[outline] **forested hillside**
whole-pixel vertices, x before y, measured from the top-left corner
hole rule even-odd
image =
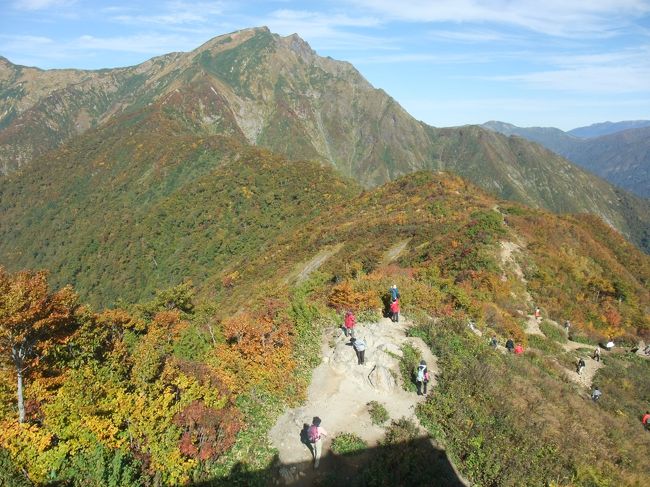
[[[130,124],[156,113],[174,124],[174,135],[202,138],[220,135],[269,150],[295,160],[315,160],[332,166],[367,189],[418,170],[451,170],[498,196],[560,213],[586,212],[598,215],[647,252],[650,247],[650,203],[618,189],[561,158],[523,140],[513,141],[478,127],[434,128],[414,119],[388,94],[371,86],[351,64],[319,56],[297,35],[281,37],[264,28],[242,30],[214,38],[191,52],[167,54],[130,68],[93,71],[44,71],[13,65],[4,59],[0,65],[0,108],[4,107],[0,130],[0,165],[5,173],[25,173],[24,179],[54,157],[49,151],[60,147],[69,166],[75,172],[87,167],[87,152],[98,154],[97,146],[103,148],[106,165],[112,165],[115,149],[102,142],[121,132],[119,145],[126,145],[121,159],[128,155],[129,147],[149,146],[158,134],[170,133],[165,127],[158,127],[159,117],[146,122],[151,135],[141,130],[131,135]],[[182,162],[187,153],[174,154],[174,145],[167,146],[167,157]],[[41,188],[30,188],[29,193],[39,192]]]
[[[448,174],[417,173],[371,191],[355,193],[333,179],[331,171],[257,152],[239,160],[242,173],[228,173],[228,163],[216,168],[220,181],[237,181],[234,198],[243,198],[236,219],[246,225],[228,258],[190,283],[159,291],[152,300],[96,311],[66,292],[65,309],[54,322],[42,299],[44,275],[2,273],[1,328],[3,361],[1,442],[6,462],[38,484],[61,480],[82,485],[176,485],[207,480],[265,485],[274,474],[273,452],[260,441],[280,411],[303,397],[312,367],[318,362],[321,329],[339,324],[338,310],[350,308],[369,321],[379,318],[388,285],[398,283],[403,297],[403,312],[417,324],[412,332],[424,336],[442,360],[440,384],[418,411],[421,420],[444,446],[461,472],[477,485],[517,485],[522,469],[534,455],[536,470],[527,469],[532,486],[555,480],[560,485],[591,485],[595,482],[637,486],[648,473],[638,415],[647,403],[648,361],[634,354],[610,355],[597,378],[606,395],[601,404],[586,403],[578,387],[566,382],[562,371],[573,366],[574,354],[564,352],[554,339],[531,338],[524,331],[530,295],[550,320],[572,320],[575,337],[590,347],[610,336],[624,347],[650,337],[650,259],[594,217],[559,216],[494,199],[469,183]],[[26,424],[17,424],[15,373],[9,352],[20,339],[34,343],[24,372]],[[496,353],[464,325],[471,318],[486,333],[521,341],[530,352],[518,360]],[[303,212],[279,211],[283,200],[306,206],[310,190],[323,184],[331,189],[306,220]],[[32,303],[41,332],[35,334],[10,332],[23,320],[24,301]],[[282,193],[268,192],[247,166],[278,177]],[[203,183],[192,186],[177,203],[184,213],[204,190]],[[200,260],[209,249],[175,246],[178,256]],[[286,230],[278,233],[260,217],[270,210]],[[512,261],[504,258],[502,241],[519,247]],[[575,450],[586,438],[597,438],[598,449]],[[320,253],[320,266],[307,275],[301,271]],[[404,242],[401,254],[387,259],[387,250]],[[212,210],[228,212],[218,198]],[[580,421],[587,413],[594,421]]]

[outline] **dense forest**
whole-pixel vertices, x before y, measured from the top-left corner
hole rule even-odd
[[[396,282],[402,293],[402,310],[415,324],[410,333],[424,338],[441,361],[439,383],[416,414],[464,476],[475,485],[641,485],[648,478],[647,441],[639,419],[650,403],[650,361],[630,352],[607,355],[597,377],[604,399],[594,404],[562,374],[576,359],[560,346],[565,337],[549,321],[572,320],[572,339],[584,343],[586,352],[610,337],[624,350],[650,339],[650,259],[594,216],[559,216],[496,199],[454,175],[419,172],[366,192],[315,163],[293,162],[256,150],[205,169],[192,188],[156,207],[150,223],[129,226],[137,253],[112,254],[112,238],[124,238],[106,225],[107,241],[97,242],[102,258],[94,279],[74,281],[78,288],[47,285],[57,270],[0,271],[0,350],[3,365],[0,386],[0,483],[11,485],[221,485],[268,485],[278,469],[266,434],[281,411],[303,400],[313,367],[318,365],[322,331],[340,325],[342,309],[354,309],[360,320],[375,321],[381,316],[387,287]],[[388,485],[394,463],[416,461],[396,449],[387,457],[377,457],[358,473],[363,485]],[[521,359],[497,353],[464,325],[471,319],[486,336],[513,337],[528,349]],[[546,338],[523,333],[531,305],[542,308]],[[154,290],[140,261],[142,255],[170,286]],[[135,267],[146,291],[135,295],[122,270]],[[387,429],[387,444],[408,440],[395,425]],[[156,221],[159,240],[143,245],[141,238]],[[305,265],[320,253],[325,256],[319,269],[304,275]],[[387,248],[403,242],[405,250],[394,259],[386,259]],[[410,485],[427,485],[413,464]],[[200,237],[177,241],[178,235],[196,230]],[[507,260],[503,254],[504,241],[516,249]],[[78,295],[94,297],[92,306]]]

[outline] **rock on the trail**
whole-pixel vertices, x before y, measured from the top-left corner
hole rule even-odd
[[[386,391],[391,391],[400,387],[393,372],[385,366],[380,365],[374,367],[370,374],[368,376],[372,386],[376,389]]]
[[[345,375],[347,381],[351,381],[361,388],[370,388],[388,392],[401,389],[394,372],[400,368],[396,357],[402,355],[399,344],[395,343],[394,330],[385,324],[380,325],[374,324],[365,324],[358,327],[357,337],[362,339],[366,342],[365,360],[363,365],[359,365],[356,354],[349,339],[339,336],[334,346],[323,361],[328,364],[336,371]]]

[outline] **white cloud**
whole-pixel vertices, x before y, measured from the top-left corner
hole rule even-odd
[[[57,7],[68,6],[74,4],[76,0],[14,0],[13,7],[19,10],[29,10],[27,11],[42,10]]]
[[[42,36],[18,35],[0,35],[0,52],[7,53],[11,52],[34,53],[42,52],[43,48],[50,47],[55,43],[52,39]]]
[[[139,25],[173,26],[182,25],[203,24],[210,21],[212,17],[223,14],[223,6],[221,2],[197,2],[193,3],[178,1],[166,2],[162,5],[161,13],[153,14],[146,13],[144,14],[124,14],[112,16],[112,20],[131,25]]]
[[[535,0],[439,0],[434,2],[429,0],[404,0],[397,2],[393,0],[348,0],[349,4],[381,16],[385,21],[396,20],[411,22],[463,22],[507,24],[550,35],[571,37],[587,35],[600,36],[614,30],[628,26],[633,20],[650,12],[650,0],[546,0],[542,2]]]
[[[316,49],[347,50],[363,50],[367,49],[378,50],[394,49],[394,39],[385,38],[359,33],[358,29],[370,28],[381,26],[380,20],[375,17],[365,15],[353,16],[339,12],[330,13],[313,11],[280,9],[263,16],[249,18],[250,25],[267,25],[271,31],[283,35],[288,35],[296,33],[309,42]]]
[[[192,49],[196,47],[192,42],[182,36],[174,35],[142,34],[135,34],[137,35],[110,37],[96,37],[88,35],[82,36],[65,47],[67,50],[76,51],[94,51],[98,50],[134,53],[139,53],[149,55],[158,55],[181,50],[182,49]]]
[[[478,57],[474,54],[436,54],[414,53],[398,53],[396,54],[388,54],[373,56],[368,56],[361,58],[349,60],[355,65],[372,64],[418,63],[421,64],[477,64],[491,62],[493,59],[488,56],[484,56]]]
[[[426,36],[432,39],[446,40],[456,42],[467,43],[471,44],[489,42],[502,42],[523,41],[522,37],[515,36],[506,34],[506,33],[494,30],[477,30],[468,29],[464,30],[432,30]]]
[[[583,93],[617,94],[626,93],[647,92],[650,81],[650,68],[646,66],[587,66],[565,69],[534,72],[514,75],[485,78],[491,80],[523,83],[537,89],[568,91]]]

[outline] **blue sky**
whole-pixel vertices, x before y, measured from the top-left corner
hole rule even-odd
[[[300,34],[319,54],[351,62],[376,87],[385,90],[415,117],[437,127],[500,120],[523,126],[554,126],[565,130],[597,122],[650,119],[650,0],[337,0],[325,2],[265,1],[5,0],[0,0],[0,54],[15,63],[43,68],[76,68],[91,69],[132,65],[166,52],[191,50],[211,38],[243,28],[265,25],[280,35]]]

